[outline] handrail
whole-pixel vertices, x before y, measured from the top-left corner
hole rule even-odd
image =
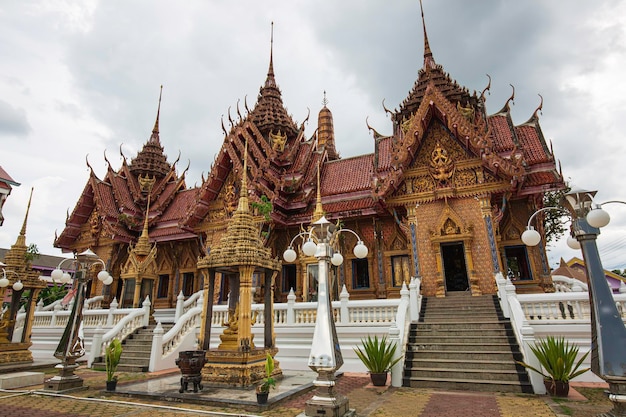
[[[552,279],[556,292],[588,292],[588,285],[585,283],[577,279],[564,276],[557,275],[553,275]]]
[[[168,332],[163,335],[161,346],[158,350],[161,354],[163,358],[169,354],[175,349],[182,338],[199,326],[202,315],[202,306],[196,306],[187,311]]]

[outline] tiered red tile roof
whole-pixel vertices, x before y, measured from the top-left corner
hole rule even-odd
[[[536,111],[529,121],[519,126],[513,125],[508,104],[512,97],[498,113],[488,116],[485,110],[485,89],[480,96],[457,84],[434,59],[424,27],[424,64],[412,89],[398,111],[392,112],[393,135],[386,137],[375,134],[374,153],[343,159],[336,152],[331,112],[325,99],[318,118],[318,131],[308,140],[304,134],[304,122],[298,127],[286,110],[274,75],[272,50],[267,76],[253,108],[243,117],[237,109],[239,117],[225,133],[223,145],[201,187],[185,190],[184,174],[179,178],[163,153],[158,131],[158,116],[152,134],[142,150],[128,165],[125,160],[117,172],[110,167],[103,181],[92,173],[85,189],[56,244],[68,249],[95,207],[114,238],[126,242],[135,241],[140,234],[146,208],[147,194],[141,191],[139,178],[154,178],[149,217],[150,239],[158,241],[194,238],[193,231],[207,215],[211,203],[216,200],[232,172],[236,181],[240,180],[243,169],[244,147],[248,144],[247,171],[250,199],[257,202],[265,194],[273,204],[272,220],[277,227],[288,227],[310,222],[315,206],[318,169],[321,177],[321,195],[327,218],[348,220],[365,216],[390,214],[384,200],[401,184],[405,170],[410,166],[432,120],[437,119],[444,124],[464,148],[482,162],[486,170],[511,184],[511,192],[519,196],[539,193],[562,188],[563,180],[556,168],[555,160],[542,135]],[[416,135],[405,135],[405,126],[410,122]],[[461,110],[472,108],[472,118],[461,114]]]

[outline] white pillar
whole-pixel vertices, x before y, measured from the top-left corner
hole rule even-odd
[[[143,326],[148,326],[151,308],[151,303],[148,295],[145,300],[142,304],[144,311]]]
[[[163,337],[164,331],[162,327],[160,320],[153,331],[153,335],[151,351],[149,367],[149,372],[157,371],[157,364],[161,361],[162,357],[162,351]]]
[[[118,306],[118,303],[116,298],[114,298],[112,302],[110,304],[108,313],[107,317],[107,321],[106,325],[111,328],[114,324],[114,314]]]
[[[342,290],[340,294],[340,312],[341,324],[347,324],[350,322],[349,311],[348,305],[350,296],[344,283]]]
[[[295,313],[294,309],[296,297],[296,296],[292,287],[287,297],[287,325],[291,325],[295,324]]]
[[[177,322],[180,317],[183,313],[184,307],[184,296],[182,290],[178,295],[177,299],[174,322]]]
[[[87,367],[91,368],[95,358],[100,357],[102,353],[102,340],[104,333],[105,335],[106,330],[102,328],[101,324],[99,324],[94,331],[91,347],[88,358],[88,362]]]
[[[391,325],[389,331],[389,341],[392,345],[395,344],[396,348],[393,358],[395,360],[402,356],[402,349],[400,337],[400,331],[397,325],[394,320]],[[402,387],[403,367],[403,361],[399,360],[391,369],[391,385],[394,387]]]

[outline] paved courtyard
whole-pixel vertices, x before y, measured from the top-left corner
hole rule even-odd
[[[0,391],[0,415],[5,417],[116,416],[148,417],[167,416],[296,416],[304,411],[304,404],[313,394],[310,388],[304,387],[297,393],[263,408],[257,406],[252,399],[253,393],[240,390],[230,394],[205,387],[202,393],[178,393],[179,377],[177,370],[152,374],[121,373],[117,392],[113,394],[105,392],[105,373],[79,368],[78,373],[85,381],[87,389],[62,395],[53,392],[43,391],[43,385]],[[554,399],[547,396],[495,393],[448,391],[429,389],[374,387],[369,384],[369,377],[365,374],[346,373],[338,379],[337,391],[348,397],[350,408],[355,409],[358,416],[387,417],[409,416],[436,417],[561,416],[587,417],[611,410],[611,404],[605,397],[602,386],[587,386],[575,385],[568,399]],[[271,392],[270,396],[275,401],[283,396],[285,391],[298,384],[307,384],[302,378],[310,380],[311,374],[299,373],[291,379],[286,378],[283,387]],[[49,377],[56,374],[53,368],[39,369]],[[234,401],[224,402],[229,395],[233,395]],[[203,401],[213,396],[216,401]]]

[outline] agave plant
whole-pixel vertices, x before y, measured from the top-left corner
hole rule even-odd
[[[373,339],[369,334],[366,339],[362,339],[363,349],[359,347],[353,348],[356,354],[370,372],[371,373],[381,373],[388,372],[401,358],[401,357],[394,359],[395,352],[397,347],[395,343],[388,342],[385,336],[381,337],[380,339],[375,335]]]
[[[576,358],[579,351],[578,347],[567,342],[563,337],[557,338],[549,336],[539,341],[533,346],[530,347],[540,363],[543,371],[523,362],[518,362],[519,364],[540,374],[547,380],[557,381],[567,383],[572,379],[588,371],[590,368],[579,369],[590,352],[585,353],[576,363]]]

